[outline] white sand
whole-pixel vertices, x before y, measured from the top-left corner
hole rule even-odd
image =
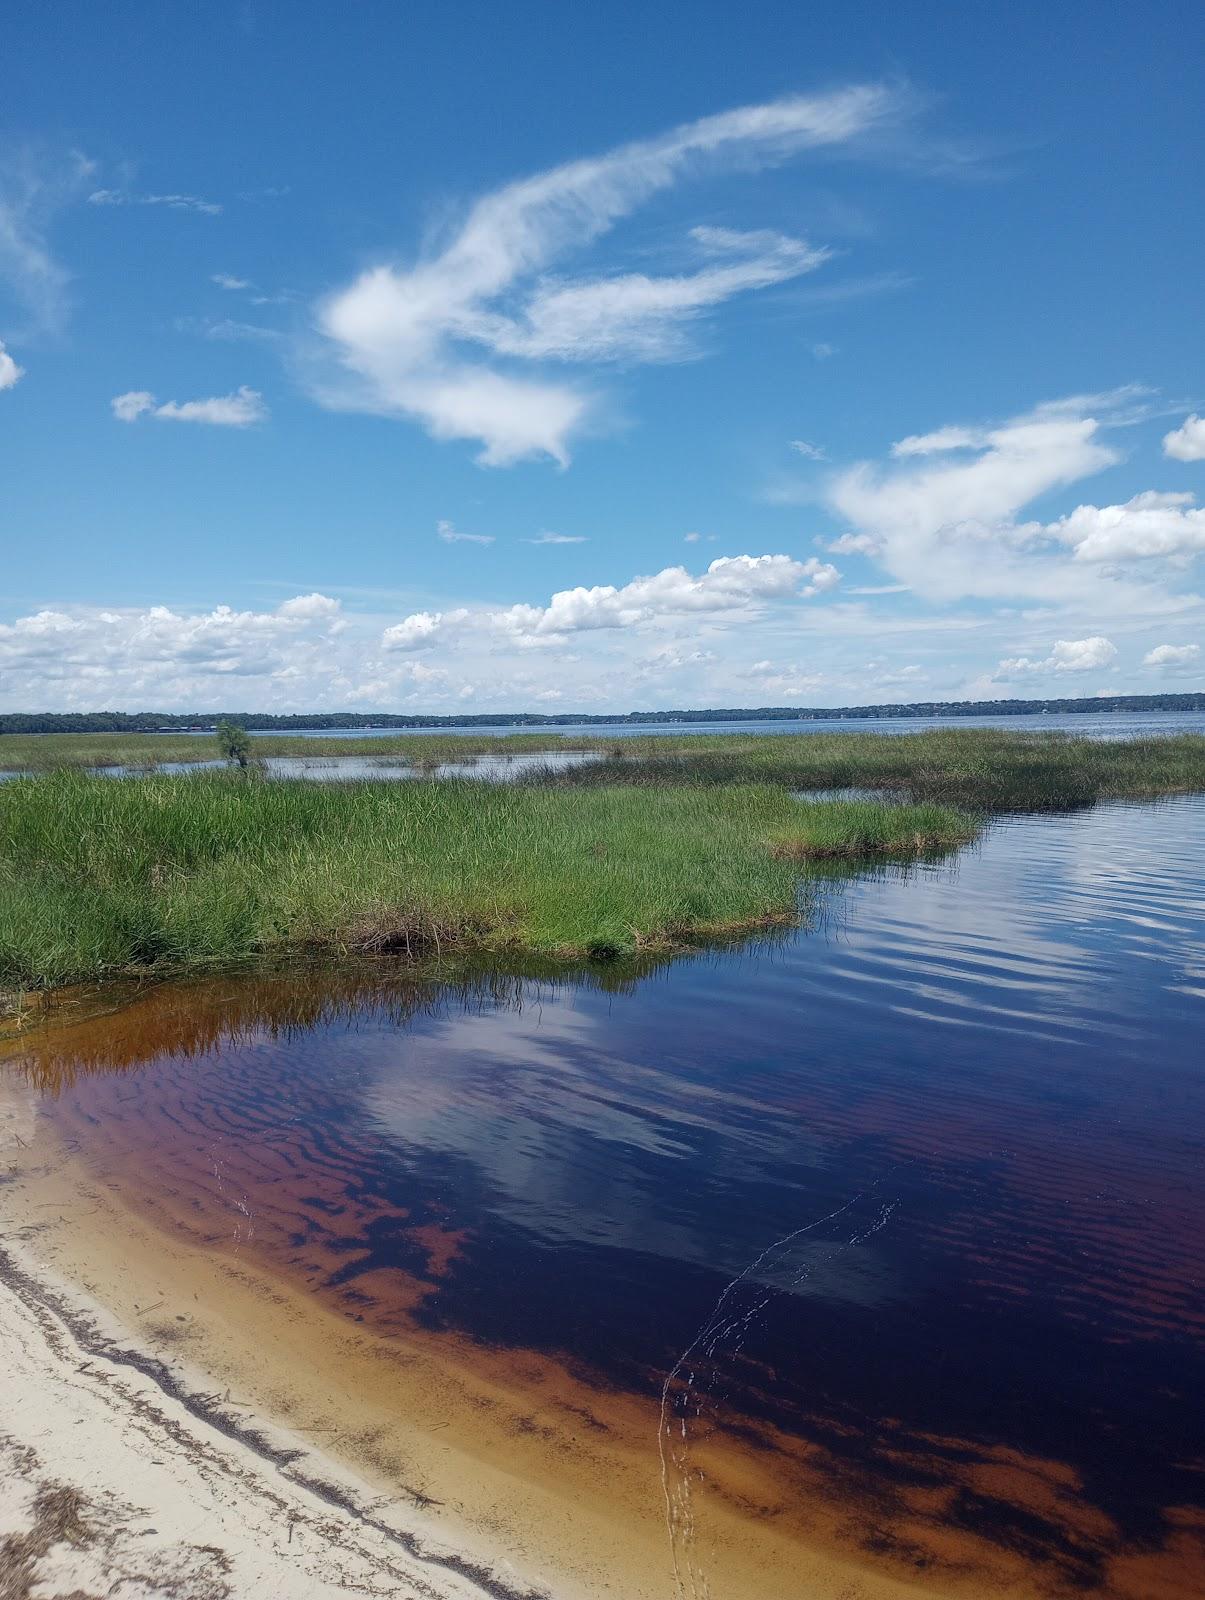
[[[132,1348],[98,1305],[39,1270],[21,1245],[4,1238],[0,1277],[0,1595],[107,1597],[114,1600],[225,1600],[233,1596],[321,1600],[350,1593],[459,1600],[534,1592],[506,1573],[471,1572],[418,1525],[410,1508],[383,1501],[330,1462],[278,1429],[256,1424],[260,1444],[224,1432],[244,1427],[230,1408],[203,1417],[197,1393],[167,1394],[159,1381],[120,1358]],[[87,1529],[78,1542],[37,1540],[37,1492],[50,1486],[78,1491],[80,1519]]]

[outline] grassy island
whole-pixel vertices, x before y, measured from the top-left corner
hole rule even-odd
[[[1044,732],[945,728],[900,735],[820,732],[800,735],[712,735],[631,738],[611,747],[602,761],[556,775],[558,783],[580,785],[624,783],[650,785],[769,783],[799,790],[841,788],[906,790],[912,798],[986,811],[1070,810],[1105,799],[1140,798],[1205,791],[1205,736],[1194,734],[1111,740]]]
[[[0,739],[0,767],[47,769],[0,783],[0,985],[16,990],[47,987],[126,972],[172,972],[294,950],[366,951],[503,950],[565,958],[672,949],[691,940],[788,921],[797,913],[801,862],[909,858],[954,848],[974,837],[988,815],[1005,811],[1074,809],[1102,799],[1205,791],[1205,737],[1196,735],[1112,741],[991,729],[941,729],[915,734],[694,735],[567,741],[544,732],[515,738],[405,735],[351,741],[284,735],[250,741],[250,769],[169,774],[153,770],[155,762],[214,760],[211,740],[181,735],[7,735]],[[261,755],[356,756],[432,771],[441,761],[566,749],[592,749],[600,758],[588,765],[532,770],[519,785],[437,778],[421,782],[362,780],[323,784],[267,777],[257,760]],[[116,765],[148,768],[142,776],[116,780],[86,771]],[[800,800],[792,791],[854,790],[852,798]]]
[[[456,946],[596,957],[672,946],[698,937],[790,920],[796,913],[800,859],[814,856],[908,856],[955,847],[976,834],[976,819],[945,807],[843,803],[800,804],[782,788],[764,784],[568,789],[455,781],[313,784],[232,771],[117,780],[70,771],[0,783],[0,983],[33,989],[135,970],[175,971],[295,948],[411,952]]]

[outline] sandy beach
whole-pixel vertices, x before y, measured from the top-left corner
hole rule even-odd
[[[248,1260],[197,1251],[131,1211],[38,1121],[33,1090],[10,1074],[0,1104],[6,1175],[0,1190],[0,1344],[9,1373],[0,1393],[0,1428],[10,1455],[0,1490],[5,1530],[39,1551],[39,1493],[73,1495],[86,1536],[55,1542],[29,1560],[28,1592],[196,1597],[362,1593],[441,1598],[616,1595],[624,1600],[657,1600],[677,1594],[651,1411],[628,1396],[593,1396],[569,1377],[517,1354],[472,1361],[413,1342],[402,1350],[261,1273]],[[900,1600],[929,1591],[866,1569],[835,1551],[845,1510],[817,1505],[817,1545],[810,1551],[747,1513],[778,1495],[772,1479],[723,1482],[718,1460],[707,1512],[683,1590],[744,1597],[771,1592],[820,1600]]]

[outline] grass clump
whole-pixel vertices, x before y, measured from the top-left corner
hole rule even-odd
[[[863,859],[875,857],[919,857],[939,853],[970,841],[978,833],[980,825],[970,814],[937,804],[898,805],[852,800],[801,806],[788,831],[771,842],[775,853],[786,859]]]
[[[754,785],[577,791],[456,781],[404,784],[368,781],[330,787],[225,771],[119,780],[63,772],[0,784],[0,982],[35,989],[132,970],[175,971],[309,946],[334,950],[508,949],[564,956],[620,954],[791,919],[797,907],[798,858],[811,854],[901,853],[960,844],[975,830],[972,820],[929,808],[801,805],[780,788]]]

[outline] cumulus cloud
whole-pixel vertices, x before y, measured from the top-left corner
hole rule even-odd
[[[408,652],[432,648],[448,633],[468,621],[471,615],[465,608],[449,612],[418,612],[385,629],[381,639],[386,650]]]
[[[1159,557],[1186,557],[1205,550],[1205,509],[1193,509],[1193,494],[1146,491],[1121,504],[1101,507],[1086,504],[1040,529],[1042,533],[1072,547],[1076,560],[1095,562],[1108,562]]]
[[[694,228],[688,238],[695,260],[688,271],[659,277],[640,272],[564,279],[547,275],[554,261],[589,244],[653,196],[694,173],[738,164],[745,170],[780,162],[803,150],[849,146],[902,114],[902,98],[884,87],[858,86],[819,96],[795,96],[706,118],[592,158],[577,160],[512,183],[479,199],[444,250],[407,267],[376,266],[318,307],[319,321],[346,379],[318,390],[325,403],[410,417],[437,439],[477,441],[480,463],[498,466],[541,455],[565,465],[571,439],[592,413],[593,396],[574,383],[502,369],[498,361],[664,360],[684,354],[683,326],[734,294],[784,281],[819,266],[826,252],[769,231]]]
[[[1143,666],[1170,669],[1192,666],[1200,659],[1201,648],[1197,643],[1182,645],[1163,644],[1152,649],[1143,658]]]
[[[1037,660],[1027,657],[1006,658],[999,663],[997,676],[1007,679],[1028,675],[1079,673],[1107,668],[1118,654],[1116,646],[1102,635],[1076,640],[1057,640],[1047,658]]]
[[[308,663],[313,671],[342,620],[339,601],[313,593],[291,599],[271,612],[239,611],[223,605],[205,613],[183,613],[164,606],[134,609],[72,611],[47,609],[0,626],[0,670],[17,704],[76,704],[94,694],[100,699],[126,691],[171,701],[179,694],[210,695],[220,680],[251,678],[279,679]]]
[[[176,193],[162,194],[141,194],[119,189],[104,188],[93,191],[88,197],[89,203],[95,206],[113,207],[136,206],[163,206],[171,209],[189,211],[213,216],[220,215],[223,209],[222,205],[193,195]]]
[[[1205,460],[1205,419],[1194,413],[1187,418],[1180,427],[1167,433],[1162,440],[1164,454],[1171,458],[1186,462]]]
[[[836,568],[813,558],[802,562],[784,555],[718,557],[701,575],[693,575],[681,566],[667,568],[651,576],[637,578],[622,586],[604,585],[566,589],[554,594],[546,605],[519,603],[503,609],[442,613],[418,612],[385,630],[382,643],[389,650],[427,649],[456,635],[470,633],[491,635],[521,646],[562,643],[569,635],[606,630],[619,630],[678,617],[748,613],[765,604],[815,596],[833,588],[840,581]]]
[[[20,367],[6,349],[4,343],[0,340],[0,391],[14,387],[24,374],[24,369]]]
[[[180,402],[170,401],[158,404],[154,395],[147,391],[130,391],[114,397],[110,403],[115,418],[129,424],[148,414],[160,419],[242,428],[267,420],[270,413],[261,393],[242,385],[238,390],[228,395]]]
[[[1017,514],[1035,498],[1116,464],[1121,454],[1106,438],[1106,429],[1130,421],[1139,413],[1142,392],[1130,387],[1105,394],[1056,400],[992,428],[952,426],[898,441],[887,464],[862,463],[833,477],[826,488],[827,503],[850,527],[827,546],[834,552],[866,554],[880,561],[892,577],[931,599],[1036,597],[1077,601],[1087,593],[1085,576],[1064,548],[1071,544],[1079,563],[1115,559],[1126,539],[1105,526],[1115,522],[1134,543],[1128,554],[1184,551],[1194,539],[1197,513],[1185,513],[1183,499],[1159,495],[1139,496],[1127,506],[1102,510],[1086,507],[1055,524],[1021,523]]]
[[[437,525],[437,535],[440,540],[446,543],[471,543],[481,545],[488,545],[495,542],[495,536],[459,532],[451,522],[446,520],[440,520]]]

